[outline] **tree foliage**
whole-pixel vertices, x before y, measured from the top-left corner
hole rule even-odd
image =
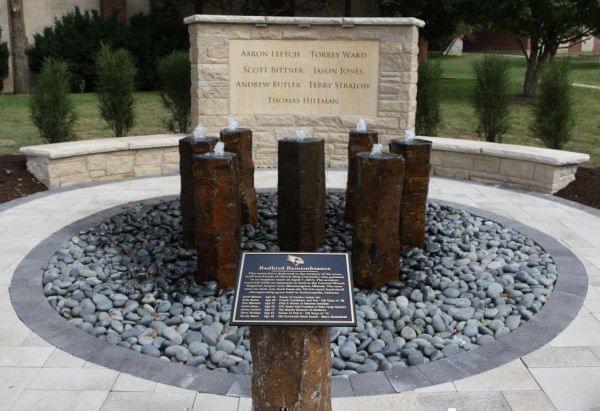
[[[542,71],[540,79],[539,89],[534,108],[534,119],[531,128],[534,137],[540,139],[548,148],[561,149],[571,138],[571,133],[574,125],[571,90],[572,88],[569,78],[570,71],[567,59],[562,61],[555,61],[546,65]]]
[[[477,132],[489,142],[498,142],[502,140],[502,135],[508,131],[510,127],[509,118],[512,98],[509,88],[509,70],[510,66],[509,62],[506,58],[499,56],[490,54],[483,57],[473,63],[473,68],[476,78],[476,82],[472,104],[478,119],[478,125]]]
[[[430,136],[436,136],[441,123],[440,94],[442,71],[439,59],[425,59],[419,63],[418,73],[417,96],[417,106],[415,124],[415,130],[417,135]]]
[[[187,53],[176,51],[161,59],[158,64],[158,72],[160,80],[160,90],[162,101],[164,106],[171,115],[165,122],[169,130],[184,133],[189,131],[191,124],[191,74],[189,58]]]
[[[74,107],[69,95],[70,87],[70,76],[67,63],[57,59],[49,58],[44,62],[31,98],[30,108],[32,121],[38,129],[42,138],[50,143],[55,143],[75,139],[73,129],[76,118]]]
[[[128,41],[127,27],[113,18],[101,18],[97,12],[81,12],[79,8],[75,8],[72,12],[66,14],[56,21],[52,27],[47,27],[40,33],[35,34],[33,47],[28,51],[30,68],[35,73],[39,72],[47,58],[61,59],[68,63],[71,73],[72,90],[81,91],[92,91],[95,87],[95,57],[103,41],[113,47],[124,47]]]
[[[109,45],[103,44],[97,54],[96,60],[97,80],[97,92],[101,114],[103,118],[117,137],[125,136],[133,126],[134,122],[134,102],[133,93],[135,89],[135,82],[134,82],[136,71],[133,61],[129,53],[124,49],[112,50]]]
[[[381,12],[382,16],[397,16],[416,17],[425,21],[426,25],[421,31],[424,37],[430,42],[434,42],[446,39],[456,34],[457,30],[463,22],[463,0],[380,0]]]
[[[467,0],[466,10],[469,10],[471,22],[480,24],[493,30],[510,33],[519,43],[527,62],[527,67],[524,84],[524,95],[529,97],[534,94],[541,67],[556,54],[558,48],[567,44],[580,41],[588,36],[600,33],[600,1],[596,0],[505,0],[497,2],[474,0]]]

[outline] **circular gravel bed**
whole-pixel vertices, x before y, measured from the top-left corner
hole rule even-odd
[[[331,344],[333,375],[383,371],[396,366],[416,365],[454,355],[507,335],[537,313],[551,293],[557,274],[552,258],[525,235],[455,208],[430,204],[427,213],[427,246],[425,250],[414,249],[404,252],[399,280],[372,292],[355,289],[358,326],[331,328]],[[182,248],[179,201],[164,201],[153,205],[140,204],[80,233],[63,244],[51,259],[43,275],[43,291],[50,305],[75,326],[110,343],[126,347],[141,353],[190,366],[239,374],[250,374],[252,360],[249,349],[248,328],[229,326],[232,292],[220,290],[215,283],[197,283],[194,277],[196,266],[195,251]],[[260,222],[258,227],[246,226],[242,229],[243,249],[250,251],[276,251],[276,195],[262,193],[259,197]],[[327,240],[321,251],[351,251],[351,226],[343,221],[344,194],[327,194]]]

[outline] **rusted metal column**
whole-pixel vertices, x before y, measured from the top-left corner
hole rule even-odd
[[[400,214],[400,244],[402,249],[416,247],[423,248],[425,244],[425,221],[429,183],[431,142],[418,139],[394,139],[389,144],[390,152],[402,155],[406,162],[406,169]]]
[[[253,408],[258,411],[301,410],[331,410],[331,363],[329,349],[329,339],[330,331],[328,327],[308,326],[252,326],[250,330],[250,345],[253,361],[252,388]]]
[[[388,153],[374,155],[364,152],[358,154],[358,174],[356,190],[356,215],[353,234],[352,263],[354,274],[354,281],[357,288],[372,289],[382,286],[398,277],[400,266],[399,217],[402,194],[402,184],[404,177],[404,159],[399,155]]]
[[[198,267],[198,277],[200,281],[216,280],[222,288],[234,287],[240,245],[240,233],[241,221],[240,202],[237,175],[236,154],[226,153],[220,156],[213,153],[207,153],[194,157],[194,177],[197,185],[196,198],[196,244]]]
[[[319,248],[324,242],[325,222],[325,198],[324,139],[285,139],[278,142],[278,243],[281,250],[288,251],[303,251],[312,252]]]
[[[254,183],[254,167],[252,155],[252,130],[243,128],[236,128],[234,129],[222,129],[220,132],[221,141],[225,143],[225,151],[233,153],[237,155],[238,172],[242,213],[242,223],[245,224],[257,225],[258,221],[258,217],[256,193]]]
[[[378,143],[378,133],[372,130],[361,131],[355,130],[351,130],[349,134],[348,151],[348,167],[346,193],[345,220],[350,223],[354,222],[355,216],[355,192],[356,188],[357,160],[356,155],[360,152],[371,151],[373,144]]]
[[[208,137],[198,138],[190,136],[179,140],[180,166],[181,190],[180,200],[181,206],[182,236],[184,245],[188,248],[193,248],[195,244],[196,221],[195,214],[195,194],[196,186],[194,182],[193,163],[193,156],[211,152],[218,139],[214,137]]]

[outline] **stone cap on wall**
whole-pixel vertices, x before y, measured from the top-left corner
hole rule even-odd
[[[304,26],[321,25],[350,27],[355,26],[408,26],[425,27],[425,21],[411,17],[291,17],[269,16],[245,16],[223,15],[190,15],[183,20],[185,24],[205,23],[222,24],[244,24],[267,25],[295,25]]]
[[[588,154],[537,147],[488,142],[476,140],[457,139],[449,138],[419,136],[418,138],[431,141],[433,150],[477,154],[519,160],[524,160],[544,164],[557,166],[579,164],[589,161],[590,157]]]
[[[51,159],[55,159],[85,155],[96,154],[118,151],[169,147],[178,146],[178,141],[186,135],[182,134],[161,134],[159,135],[149,135],[141,136],[121,137],[72,141],[60,143],[27,146],[20,148],[20,153],[28,157],[43,157]]]

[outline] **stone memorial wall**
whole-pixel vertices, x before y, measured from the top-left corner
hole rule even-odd
[[[335,18],[224,16],[196,15],[184,19],[189,26],[192,79],[192,118],[206,127],[210,134],[215,134],[227,124],[228,117],[235,117],[242,126],[252,128],[254,136],[254,160],[257,167],[275,167],[277,163],[277,139],[293,136],[296,128],[302,128],[308,137],[325,139],[326,168],[346,168],[348,130],[355,127],[358,118],[365,118],[369,126],[379,131],[381,143],[385,145],[391,139],[401,137],[404,129],[414,128],[416,101],[418,30],[425,23],[415,18]]]

